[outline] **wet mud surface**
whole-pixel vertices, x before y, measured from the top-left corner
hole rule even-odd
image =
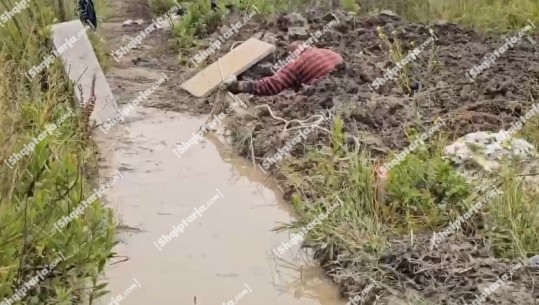
[[[497,58],[492,66],[480,73],[472,83],[466,75],[471,68],[482,63],[484,58],[502,46],[512,36],[518,37],[518,33],[510,33],[506,36],[488,36],[446,22],[430,26],[407,23],[396,16],[382,15],[366,17],[349,16],[341,11],[323,15],[314,11],[300,16],[293,14],[279,17],[271,21],[254,18],[223,44],[221,48],[207,58],[206,64],[212,63],[230,50],[234,43],[254,37],[278,45],[278,50],[238,77],[247,80],[272,75],[271,66],[288,56],[285,46],[295,40],[309,39],[309,33],[319,31],[336,17],[340,21],[322,34],[315,46],[329,48],[340,53],[348,67],[313,86],[305,87],[298,92],[288,91],[273,97],[254,97],[241,94],[239,98],[253,106],[268,104],[275,116],[287,119],[305,119],[324,109],[340,114],[346,122],[346,131],[356,136],[371,150],[384,153],[392,149],[400,149],[410,144],[407,135],[410,130],[424,131],[433,125],[436,118],[446,121],[444,128],[455,138],[474,131],[496,131],[506,128],[529,108],[532,100],[538,97],[539,57],[539,36],[534,28],[530,30],[511,48]],[[209,114],[215,106],[223,100],[217,92],[206,98],[195,98],[180,89],[180,85],[203,68],[189,64],[191,58],[209,45],[234,22],[244,17],[238,11],[218,30],[199,41],[197,47],[181,50],[179,55],[171,48],[172,29],[160,29],[160,35],[150,35],[141,47],[142,51],[133,50],[126,56],[132,69],[154,67],[174,72],[174,78],[162,85],[164,96],[144,102],[144,106],[196,114]],[[253,135],[255,157],[261,157],[275,153],[274,149],[281,140],[282,124],[272,118],[266,107],[261,107],[244,118],[236,116],[233,129],[241,134]],[[387,46],[379,36],[379,32],[384,32],[391,43],[397,39],[404,55],[432,37],[431,30],[437,40],[429,44],[405,68],[409,87],[400,85],[399,77],[388,81],[374,92],[367,86],[378,77],[383,77],[386,70],[395,67]],[[144,24],[122,28],[128,34],[132,34],[144,28]],[[312,136],[311,144],[325,139],[322,134]],[[246,147],[241,147],[243,154],[247,153]]]
[[[140,106],[127,124],[121,126],[121,132],[107,144],[117,146],[113,153],[125,178],[110,191],[114,194],[113,207],[119,219],[119,245],[114,248],[117,253],[106,272],[110,294],[97,301],[98,305],[109,304],[111,298],[120,295],[136,280],[141,285],[125,296],[121,303],[126,305],[161,304],[223,304],[241,294],[241,303],[252,304],[343,305],[339,292],[313,261],[296,246],[280,258],[274,257],[272,250],[290,239],[287,232],[271,232],[277,223],[291,221],[291,214],[287,204],[281,201],[278,195],[264,185],[266,177],[252,168],[249,162],[235,155],[215,139],[208,139],[193,147],[180,158],[173,152],[174,144],[190,137],[204,120]],[[170,235],[174,227],[179,227],[184,226],[176,235]],[[201,213],[194,217],[197,208]],[[246,284],[249,292],[243,293]]]

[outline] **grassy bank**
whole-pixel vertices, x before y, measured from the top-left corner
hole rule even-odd
[[[51,54],[50,25],[61,19],[70,20],[75,18],[67,0],[62,8],[57,1],[38,1],[32,2],[0,29],[0,75],[6,76],[0,80],[0,153],[2,160],[0,169],[0,300],[14,296],[19,289],[24,298],[15,304],[74,304],[90,300],[103,291],[103,286],[97,284],[97,276],[103,269],[114,243],[114,235],[111,209],[104,208],[98,200],[86,208],[81,216],[76,218],[60,231],[53,226],[58,220],[67,215],[92,193],[89,174],[96,174],[96,165],[93,148],[89,139],[84,135],[86,130],[82,113],[75,105],[73,87],[64,77],[63,70],[59,60],[33,78],[25,76],[30,68],[41,63],[45,57]],[[11,9],[18,3],[10,0],[1,0],[0,13]],[[33,147],[27,144],[38,143]]]
[[[503,31],[521,27],[528,19],[536,23],[539,19],[539,6],[536,1],[530,0],[479,0],[475,1],[457,0],[428,0],[424,1],[404,0],[395,1],[387,0],[359,0],[363,13],[375,12],[385,9],[389,9],[413,22],[428,23],[440,20],[449,21],[487,31]]]
[[[344,134],[336,123],[334,127],[331,149],[324,152],[313,150],[301,159],[292,158],[278,168],[279,183],[286,189],[295,191],[291,199],[299,220],[280,228],[298,232],[323,215],[327,215],[329,207],[338,202],[342,205],[306,234],[304,246],[315,250],[315,255],[348,297],[359,297],[364,291],[366,296],[360,304],[373,304],[375,295],[387,297],[393,295],[411,305],[430,304],[421,295],[411,296],[404,287],[411,287],[432,275],[431,283],[427,285],[436,289],[444,286],[442,278],[452,279],[452,270],[466,270],[462,265],[446,262],[443,258],[470,254],[473,262],[485,260],[485,266],[491,265],[490,257],[499,262],[505,262],[506,267],[486,267],[486,275],[494,269],[499,277],[520,259],[525,261],[539,253],[539,195],[524,192],[516,171],[506,171],[501,174],[507,181],[497,189],[504,193],[489,200],[488,193],[495,187],[487,185],[487,191],[479,192],[480,183],[468,184],[442,157],[441,148],[447,140],[438,139],[418,149],[390,171],[383,200],[380,199],[380,181],[374,169],[376,163],[365,152],[359,155],[344,145]],[[485,202],[479,212],[462,222],[458,229],[432,250],[433,232],[439,233],[447,230],[480,201]],[[467,284],[490,282],[485,279],[477,279],[475,272]],[[456,281],[466,283],[465,277]],[[419,273],[426,270],[424,277]],[[377,288],[371,290],[370,284]]]
[[[419,148],[391,170],[385,187],[386,191],[384,200],[380,200],[379,193],[380,183],[374,170],[376,164],[365,153],[358,155],[343,144],[344,132],[334,127],[331,153],[314,151],[307,155],[305,159],[292,160],[278,170],[284,178],[282,184],[299,191],[293,198],[294,205],[301,218],[291,228],[301,228],[323,211],[332,202],[340,201],[344,203],[342,208],[332,214],[325,223],[310,232],[309,242],[319,249],[325,248],[321,256],[335,260],[335,249],[342,249],[349,253],[365,252],[378,256],[388,250],[391,240],[398,236],[408,239],[414,235],[442,231],[468,210],[485,192],[477,193],[480,185],[467,183],[462,176],[458,175],[447,161],[443,160],[441,149],[446,139],[433,139],[430,144]],[[539,197],[524,193],[515,172],[503,172],[502,176],[508,180],[500,189],[505,194],[495,198],[478,214],[462,224],[461,232],[469,236],[480,235],[488,238],[497,257],[506,258],[531,257],[539,252],[539,208],[536,204]],[[307,200],[298,194],[315,194],[314,199]]]
[[[454,218],[467,210],[471,206],[464,199],[472,195],[476,186],[468,184],[452,170],[450,165],[442,160],[441,148],[452,140],[443,136],[431,142],[433,147],[420,148],[420,153],[414,153],[393,169],[388,184],[388,207],[377,204],[375,177],[372,170],[374,164],[359,156],[354,156],[344,145],[342,132],[336,127],[332,146],[334,154],[331,159],[317,151],[307,157],[307,162],[294,161],[281,167],[281,172],[286,178],[284,183],[302,193],[317,194],[316,198],[325,198],[331,194],[338,193],[341,200],[355,202],[350,213],[365,220],[341,218],[337,223],[362,223],[370,219],[364,229],[372,230],[383,227],[388,232],[403,234],[411,231],[438,230],[449,224]],[[445,20],[482,30],[497,32],[519,29],[526,25],[528,20],[535,22],[539,20],[539,4],[532,0],[482,0],[476,1],[456,0],[444,1],[440,0],[420,1],[409,0],[395,1],[376,1],[362,0],[358,2],[342,0],[341,7],[358,10],[359,14],[369,14],[389,9],[411,21],[428,23]],[[501,256],[510,257],[525,256],[539,251],[537,236],[539,213],[533,202],[536,198],[526,198],[517,182],[506,184],[505,196],[492,206],[496,212],[487,212],[489,222],[496,227],[493,231],[489,229],[484,233],[492,238],[496,245],[496,250]],[[186,16],[176,25],[175,32],[184,42],[190,42],[206,34],[209,26],[219,24],[219,22],[212,23],[212,18],[219,14],[218,21],[226,17],[223,12],[214,13],[209,10],[209,1],[190,1]],[[245,9],[250,5],[255,5],[262,11],[261,18],[271,18],[274,13],[304,8],[307,2],[314,8],[323,4],[317,1],[299,1],[292,5],[282,2],[270,2],[263,0],[248,1],[219,1],[219,5],[233,4],[239,9]],[[535,145],[539,144],[537,125],[530,121],[519,135],[528,139]],[[316,233],[312,237],[317,241],[323,236],[329,236],[332,229]],[[527,215],[513,214],[520,210],[531,211]],[[335,158],[343,158],[347,160],[333,165]],[[301,206],[302,197],[295,200]],[[313,217],[305,214],[306,221]],[[354,235],[358,232],[343,230]],[[469,230],[475,231],[471,222]],[[318,180],[304,177],[320,177]],[[303,207],[297,212],[304,213]]]

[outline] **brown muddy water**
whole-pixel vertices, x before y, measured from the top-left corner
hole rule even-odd
[[[299,252],[297,244],[281,258],[276,258],[272,250],[290,239],[290,232],[278,233],[271,231],[278,223],[290,221],[292,216],[286,204],[281,201],[280,194],[264,184],[267,178],[247,161],[233,155],[227,145],[211,136],[192,146],[180,157],[172,151],[175,145],[190,139],[193,133],[205,122],[201,119],[191,118],[175,113],[140,106],[128,119],[126,123],[118,126],[118,132],[105,135],[98,130],[96,138],[109,169],[102,167],[102,173],[117,167],[126,177],[115,184],[108,196],[111,204],[116,211],[122,229],[118,237],[120,242],[115,250],[119,257],[114,258],[106,273],[110,293],[97,301],[97,305],[112,304],[139,305],[156,304],[173,305],[207,304],[306,305],[310,304],[339,305],[346,303],[340,298],[336,287],[329,283],[315,263],[307,258],[311,255]]]

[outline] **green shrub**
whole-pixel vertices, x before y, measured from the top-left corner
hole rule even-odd
[[[344,204],[332,213],[322,224],[308,233],[307,244],[326,245],[329,255],[334,253],[332,249],[354,252],[360,250],[374,254],[386,250],[387,242],[392,236],[438,232],[445,230],[461,215],[465,213],[478,201],[477,194],[478,185],[469,185],[442,156],[442,148],[447,141],[442,138],[433,139],[424,146],[418,148],[390,170],[386,188],[386,200],[380,201],[377,195],[379,185],[375,175],[373,159],[365,152],[357,154],[346,147],[341,119],[337,118],[334,124],[330,149],[310,150],[304,159],[288,159],[279,170],[285,186],[297,191],[293,197],[293,204],[299,216],[299,220],[281,228],[298,229],[306,225],[333,203],[340,201]],[[473,217],[467,220],[456,234],[479,235],[490,239],[499,257],[520,257],[539,252],[539,213],[538,198],[525,194],[520,185],[514,178],[500,188],[504,194],[491,200]],[[508,172],[504,176],[515,177],[515,173]],[[395,157],[391,156],[386,160],[390,161]]]
[[[114,244],[114,227],[112,211],[97,201],[90,205],[82,216],[74,220],[59,233],[53,225],[76,207],[91,193],[87,168],[96,168],[93,148],[83,136],[80,111],[76,110],[72,86],[64,78],[63,68],[59,59],[41,74],[30,80],[24,75],[32,66],[37,65],[51,52],[50,25],[53,24],[60,9],[49,1],[39,0],[30,2],[31,7],[22,11],[0,29],[0,75],[11,75],[0,79],[0,153],[2,160],[0,167],[0,264],[0,301],[11,296],[42,269],[63,256],[51,273],[33,285],[21,303],[28,304],[75,304],[85,300],[86,303],[103,292],[104,286],[97,283],[98,275],[102,272]],[[34,150],[14,164],[9,162],[9,157],[18,152],[46,129],[49,124],[56,124],[57,130],[39,141]],[[12,7],[14,1],[0,0],[0,8]],[[74,14],[64,7],[66,19],[74,18]]]

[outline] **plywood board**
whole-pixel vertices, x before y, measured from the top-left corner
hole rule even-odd
[[[245,71],[275,50],[275,46],[271,44],[261,41],[255,38],[251,38],[228,53],[182,84],[181,88],[187,91],[194,96],[199,97],[205,97],[218,87],[222,81],[220,69],[221,68],[223,79],[231,75],[238,75]]]

